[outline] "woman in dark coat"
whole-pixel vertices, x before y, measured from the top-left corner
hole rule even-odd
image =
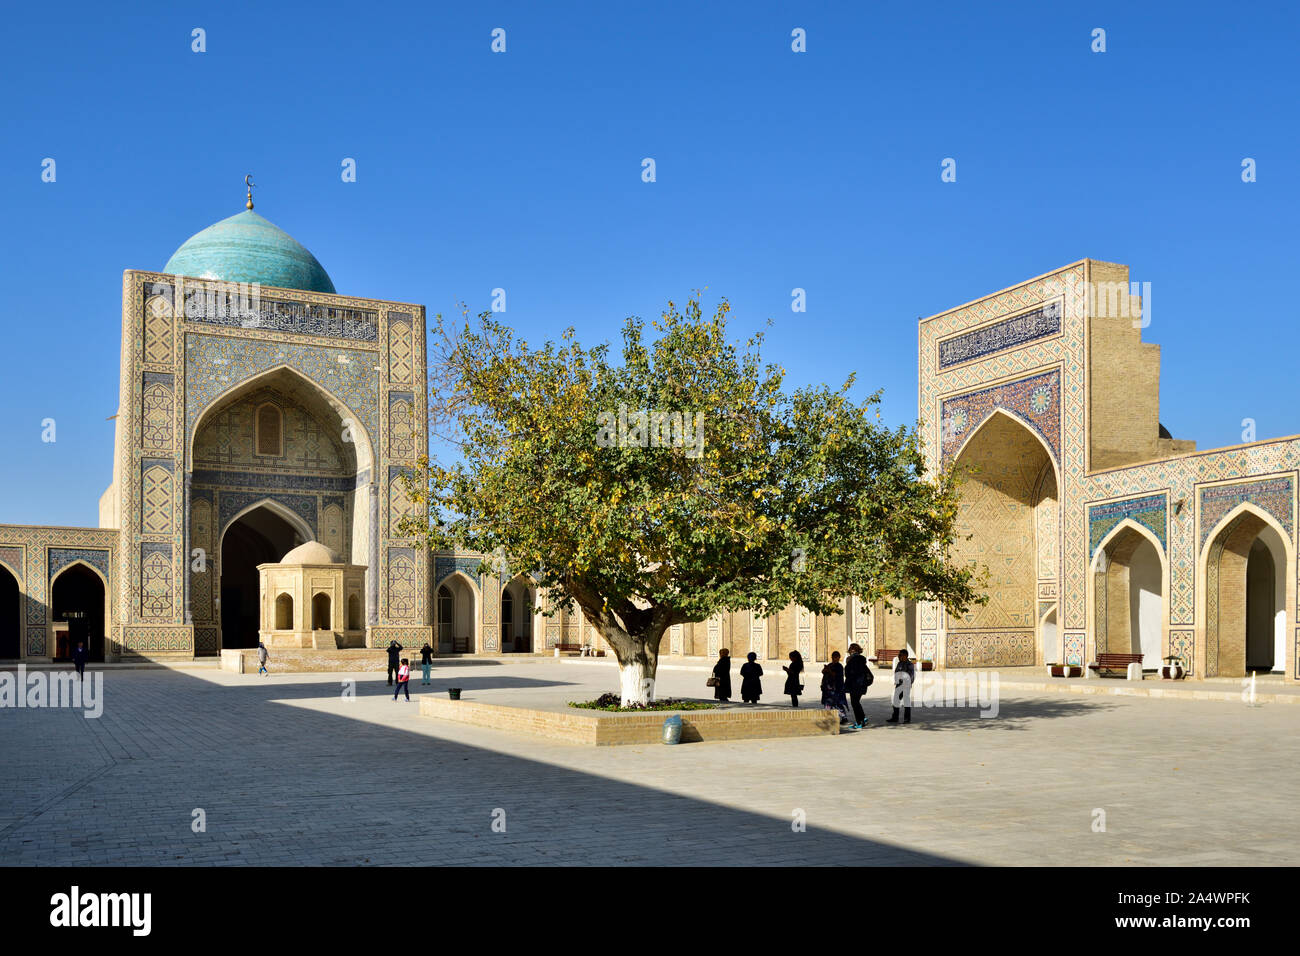
[[[741,691],[742,700],[746,703],[757,704],[762,693],[761,678],[763,671],[761,665],[756,663],[756,652],[749,652],[747,656],[747,662],[741,666],[740,673],[742,678]]]
[[[839,662],[841,656],[840,652],[836,651],[832,653],[832,661],[823,667],[821,684],[822,700],[822,706],[827,709],[835,710],[839,712],[841,723],[849,722],[847,702],[844,689],[844,668]]]
[[[860,730],[868,722],[861,704],[861,699],[866,693],[873,678],[860,645],[854,643],[849,646],[849,655],[844,665],[845,689],[849,697],[853,715],[853,727]]]
[[[729,649],[723,648],[720,652],[720,656],[713,669],[712,674],[718,680],[713,692],[716,700],[728,703],[731,696],[730,664]]]
[[[790,664],[782,666],[787,675],[783,692],[790,696],[793,707],[798,708],[798,696],[803,692],[802,673],[804,666],[800,651],[791,651],[789,655]]]

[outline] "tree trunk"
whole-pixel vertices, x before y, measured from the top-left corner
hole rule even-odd
[[[601,627],[602,634],[613,650],[619,666],[621,703],[624,707],[633,704],[647,704],[654,700],[654,691],[659,645],[663,635],[662,631],[652,638],[647,635],[634,635],[620,629],[608,633]]]
[[[631,704],[649,704],[654,698],[654,690],[655,670],[653,662],[635,658],[627,661],[619,659],[621,704],[627,707]]]

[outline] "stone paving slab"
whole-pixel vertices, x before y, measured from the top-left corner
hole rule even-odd
[[[1300,818],[1293,809],[1300,776],[1294,757],[1298,713],[1290,706],[1235,707],[1184,700],[1004,692],[997,718],[980,719],[976,710],[918,708],[911,726],[882,726],[889,707],[878,682],[868,700],[869,728],[836,736],[590,749],[419,717],[417,701],[393,700],[382,674],[235,675],[211,669],[107,672],[103,716],[92,721],[71,710],[0,710],[0,862],[6,865],[199,864],[500,864],[759,865],[850,863],[865,864],[1234,865],[1295,864]],[[537,662],[461,662],[436,670],[432,685],[412,684],[413,697],[461,685],[472,699],[517,703],[596,696],[615,685],[613,664],[544,660]],[[699,695],[702,674],[665,668],[657,689],[661,695]],[[191,829],[195,808],[206,812],[206,830]],[[780,706],[771,676],[766,706]],[[1093,832],[1098,810],[1105,813],[1105,832]],[[504,811],[505,833],[493,830]]]

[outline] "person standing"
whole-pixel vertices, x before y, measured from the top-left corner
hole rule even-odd
[[[712,675],[715,680],[714,693],[715,699],[721,702],[729,702],[731,691],[730,669],[731,663],[729,655],[729,649],[724,648],[719,651],[719,659],[715,664],[712,671]]]
[[[860,645],[855,643],[848,646],[849,655],[844,666],[845,689],[849,697],[854,719],[853,725],[854,729],[861,729],[868,722],[861,704],[861,699],[866,693],[874,678]]]
[[[421,656],[422,678],[423,685],[430,685],[430,673],[433,655],[433,649],[426,640],[420,651]]]
[[[72,659],[77,674],[79,678],[83,678],[86,663],[88,659],[88,652],[83,641],[79,641],[72,654]]]
[[[264,642],[259,640],[258,646],[259,674],[265,674],[269,675],[266,665],[269,656],[269,652]]]
[[[915,665],[910,659],[907,649],[900,649],[894,669],[894,686],[892,716],[885,722],[895,724],[899,723],[899,716],[900,704],[904,704],[902,724],[909,724],[911,720],[911,689],[915,679]]]
[[[394,694],[394,701],[397,700],[399,692],[405,691],[405,700],[410,701],[409,691],[410,671],[409,661],[403,657],[400,662],[397,672],[397,682]]]
[[[394,674],[399,669],[400,663],[400,651],[404,648],[394,638],[390,643],[387,649],[388,661],[388,685],[392,686],[394,682]]]
[[[841,724],[849,722],[848,708],[844,690],[844,668],[840,662],[841,654],[837,651],[833,651],[831,657],[831,662],[825,665],[822,671],[821,694],[822,706],[826,709],[838,711]]]
[[[746,663],[741,666],[740,673],[742,679],[741,688],[742,699],[745,703],[757,704],[762,693],[761,680],[763,669],[756,661],[756,652],[748,652]]]
[[[803,692],[802,673],[804,665],[800,651],[790,651],[788,656],[791,664],[782,666],[787,675],[783,692],[790,696],[793,708],[798,708],[798,698]]]

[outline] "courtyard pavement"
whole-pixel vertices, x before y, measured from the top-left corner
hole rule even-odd
[[[1003,691],[997,718],[981,719],[976,709],[916,708],[912,726],[884,726],[889,707],[882,681],[871,688],[868,728],[834,737],[593,748],[419,717],[415,700],[394,702],[382,674],[237,675],[209,668],[111,670],[105,674],[103,715],[89,720],[77,710],[0,708],[0,863],[7,865],[200,864],[720,865],[831,864],[1263,865],[1297,863],[1300,817],[1294,810],[1300,767],[1294,758],[1300,709],[1289,706]],[[432,687],[412,681],[412,696],[460,686],[468,699],[541,706],[593,697],[618,685],[613,662],[451,660],[435,665]],[[663,668],[658,696],[703,696],[703,673],[688,668]],[[764,701],[779,705],[780,671],[773,665]],[[205,816],[205,830],[191,828],[196,808]],[[354,679],[355,698],[340,693]]]

